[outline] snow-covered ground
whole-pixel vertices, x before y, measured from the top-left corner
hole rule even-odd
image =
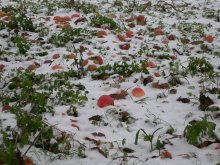
[[[40,88],[41,84],[50,85],[56,78],[51,78],[50,74],[73,70],[85,72],[79,76],[70,76],[65,81],[74,84],[80,84],[86,88],[81,92],[89,99],[82,105],[74,104],[70,101],[62,104],[57,100],[58,91],[53,91],[50,96],[50,103],[54,110],[54,114],[47,112],[40,114],[45,122],[56,130],[67,133],[73,136],[70,142],[73,153],[63,158],[49,152],[45,153],[43,149],[37,148],[33,145],[26,155],[34,164],[43,165],[71,165],[75,164],[92,165],[142,164],[147,165],[215,165],[220,164],[220,111],[220,16],[220,2],[216,0],[133,0],[87,0],[78,7],[74,7],[74,1],[65,2],[59,1],[36,1],[32,0],[20,1],[0,0],[0,20],[7,23],[11,21],[11,16],[15,13],[26,9],[26,15],[38,29],[33,32],[26,30],[16,28],[9,30],[5,27],[0,27],[0,91],[0,126],[3,131],[9,126],[17,130],[21,129],[17,125],[15,112],[9,112],[13,106],[22,105],[22,110],[32,114],[33,103],[16,100],[7,102],[10,108],[5,108],[5,98],[14,95],[14,90],[20,96],[21,79],[17,83],[17,87],[9,91],[8,86],[19,73],[29,70],[37,75],[46,74],[45,81],[35,85],[34,89],[39,92],[46,90]],[[204,120],[204,116],[208,116],[208,121],[216,124],[214,131],[217,138],[204,138],[195,145],[190,144],[184,136],[184,131],[189,122]],[[142,68],[134,73],[122,76],[118,70],[100,76],[101,70],[97,69],[108,64],[113,65],[122,63],[122,62]],[[52,36],[61,32],[63,27],[72,29],[81,28],[90,32],[83,32],[78,35],[67,33],[67,39],[71,34],[69,41],[60,46]],[[204,66],[196,64],[197,72],[194,76],[188,65],[195,57],[202,58],[213,66],[213,71],[210,79],[202,81],[210,73],[207,67],[202,71],[198,69]],[[16,41],[12,42],[17,29],[17,34],[25,39],[30,46],[25,55],[20,53]],[[211,99],[213,103],[208,105],[219,107],[214,113],[208,107],[204,112],[198,107],[202,104],[207,104],[200,100],[202,92],[207,99]],[[101,95],[110,95],[115,103],[104,107],[99,107],[97,103]],[[109,27],[108,19],[98,22],[92,22],[92,18],[96,15],[111,19]],[[137,87],[142,88],[145,94],[137,98],[132,91]],[[66,112],[71,106],[75,106],[78,115],[70,115]],[[22,148],[18,145],[23,155],[31,144],[27,144]],[[82,59],[83,69],[77,67],[76,62]],[[152,138],[153,152],[151,148],[151,144],[147,138],[149,134]],[[39,132],[35,132],[30,138],[32,142]],[[16,8],[5,12],[8,5]],[[172,78],[178,78],[178,82],[171,81]],[[159,148],[159,142],[165,146]],[[106,20],[107,24],[99,25]],[[42,56],[37,53],[48,53]],[[139,137],[136,133],[141,129]],[[144,74],[144,69],[150,71]],[[116,28],[112,25],[116,22]],[[214,93],[209,91],[216,89]],[[120,95],[123,91],[126,95]],[[134,143],[138,138],[138,144]],[[70,91],[75,89],[71,86]],[[66,16],[66,20],[61,19]]]

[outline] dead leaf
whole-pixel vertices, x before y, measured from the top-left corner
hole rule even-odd
[[[176,94],[177,92],[177,90],[176,89],[172,89],[168,92],[171,94]]]
[[[94,135],[92,136],[105,137],[105,134],[100,132],[94,132],[90,134]]]
[[[182,98],[181,96],[176,100],[183,103],[189,103],[190,101],[190,99],[186,98]]]
[[[127,50],[130,49],[130,44],[126,43],[126,44],[119,45],[119,48],[123,50]]]
[[[165,83],[159,84],[159,82],[154,82],[153,84],[152,82],[152,86],[153,88],[162,89],[169,89],[170,88],[168,83]]]
[[[126,147],[121,150],[125,153],[133,153],[134,151],[134,150]]]
[[[77,128],[79,131],[80,129],[80,128],[77,124],[73,123],[72,122],[71,126]]]
[[[107,153],[105,152],[101,149],[99,148],[101,147],[94,147],[90,149],[93,150],[98,150],[98,152],[106,158],[107,158]]]
[[[96,115],[91,117],[90,116],[89,121],[101,121],[102,120],[102,116],[98,115]]]
[[[98,146],[102,143],[100,142],[102,141],[94,139],[87,137],[85,137],[85,140],[93,142],[93,143]]]
[[[78,24],[80,22],[86,22],[88,20],[84,17],[80,17],[82,18],[79,18],[73,23]]]
[[[164,151],[162,151],[160,155],[160,158],[163,159],[168,159],[166,158],[172,159],[172,154],[166,150]]]
[[[148,83],[149,83],[153,82],[154,78],[153,76],[149,76],[145,78],[144,77],[143,83],[145,87]]]
[[[214,143],[215,142],[210,141],[206,140],[208,141],[205,141],[197,145],[198,148],[203,148],[208,146]]]
[[[128,94],[128,92],[124,90],[120,90],[122,91],[119,93],[112,94],[108,95],[110,96],[114,99],[118,100],[122,99],[126,99],[125,98]]]
[[[210,105],[214,104],[214,102],[209,96],[205,96],[202,91],[201,93],[200,91],[200,95],[199,100],[200,104],[199,108],[203,111],[207,109]]]

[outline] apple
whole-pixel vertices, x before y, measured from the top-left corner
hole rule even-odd
[[[97,30],[96,35],[97,37],[102,38],[107,35],[106,31],[102,30],[98,31]]]
[[[143,64],[144,66],[145,67],[156,68],[157,66],[154,62],[150,61],[147,62]]]
[[[103,63],[103,58],[100,56],[96,56],[94,62],[95,64],[102,65]]]
[[[102,108],[105,107],[112,105],[114,105],[114,101],[112,97],[108,95],[103,95],[101,96],[100,96],[97,102],[98,107]]]
[[[4,64],[0,64],[0,71],[2,71],[5,67],[5,65]]]
[[[86,66],[88,63],[88,59],[84,59],[83,62],[83,66]]]
[[[133,32],[131,31],[126,31],[125,33],[127,38],[132,38],[133,36]]]
[[[164,35],[164,33],[160,27],[158,27],[154,29],[154,32],[155,36],[162,35]]]
[[[34,64],[30,64],[28,67],[29,70],[32,71],[36,70],[37,68],[38,67]]]
[[[211,43],[214,41],[214,37],[210,35],[206,36],[202,39],[206,42]]]
[[[146,20],[144,16],[145,15],[140,15],[138,16],[137,16],[136,20],[138,25],[145,25],[146,24]]]
[[[119,34],[115,36],[122,42],[125,42],[125,37],[122,35]]]
[[[139,98],[145,96],[145,93],[143,89],[139,87],[135,87],[132,91],[132,96]]]
[[[97,70],[97,66],[94,64],[90,64],[90,66],[89,64],[87,69],[92,72]]]
[[[52,70],[56,70],[63,69],[63,67],[57,64],[53,66],[52,69]]]
[[[54,54],[52,58],[55,59],[57,59],[61,56],[58,54]]]

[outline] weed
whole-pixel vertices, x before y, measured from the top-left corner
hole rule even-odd
[[[91,16],[90,19],[90,25],[94,27],[101,28],[102,26],[106,26],[112,29],[118,29],[119,27],[115,21],[113,19],[105,17],[106,16],[98,15],[93,15],[95,16]]]
[[[189,57],[189,60],[188,69],[192,76],[198,75],[201,76],[205,76],[205,80],[207,78],[212,79],[214,76],[214,69],[211,63],[204,58],[205,57],[201,58],[193,57]]]
[[[8,28],[11,29],[18,29],[28,31],[34,32],[36,28],[34,26],[32,21],[23,13],[17,13],[13,15],[10,22],[7,25]]]
[[[70,41],[74,42],[72,43],[76,43],[80,42],[85,41],[95,35],[96,34],[92,31],[86,30],[87,29],[78,28],[74,29],[70,28],[65,28],[67,29],[62,29],[62,31],[58,34],[53,34],[49,41],[50,42],[60,47],[63,46]]]
[[[139,129],[136,134],[135,141],[135,145],[136,145],[138,144],[138,140],[140,131],[142,131],[144,134],[144,141],[146,141],[150,142],[151,150],[151,151],[156,150],[154,149],[160,150],[164,148],[164,143],[159,140],[159,136],[156,143],[154,144],[153,145],[154,134],[160,129],[162,128],[159,128],[157,129],[151,134],[147,134],[144,129]]]
[[[15,44],[19,51],[19,53],[24,54],[28,53],[27,52],[30,48],[30,46],[28,42],[23,38],[19,36],[14,37],[12,38],[12,42]]]
[[[148,74],[149,73],[147,69],[142,65],[142,63],[139,64],[135,62],[133,62],[130,64],[126,62],[121,62],[123,63],[115,63],[112,65],[109,64],[98,67],[96,72],[97,72],[96,74],[92,75],[92,78],[95,79],[101,79],[109,76],[114,74],[118,74],[122,76],[128,77],[134,73],[138,73],[142,72],[146,74]]]
[[[201,119],[203,120],[198,121],[194,120],[189,122],[187,126],[185,128],[184,132],[184,136],[189,143],[196,146],[202,142],[204,138],[216,138],[214,131],[216,126],[216,124],[208,121],[208,116],[206,115]]]

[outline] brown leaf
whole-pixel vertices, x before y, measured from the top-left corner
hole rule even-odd
[[[78,24],[80,22],[86,22],[88,20],[84,17],[80,17],[82,18],[79,18],[73,23]]]
[[[121,150],[125,153],[133,153],[134,151],[134,150],[126,147]]]
[[[126,43],[126,44],[119,45],[119,48],[123,50],[127,50],[130,49],[130,44]]]
[[[97,146],[101,144],[101,141],[99,140],[94,139],[87,137],[85,137],[85,140],[90,141],[97,145]]]
[[[190,99],[186,98],[182,98],[181,96],[176,100],[181,102],[184,103],[189,103],[190,101]]]
[[[79,131],[80,129],[80,128],[77,124],[73,123],[72,122],[71,126],[77,128]]]
[[[170,88],[168,83],[161,83],[163,84],[159,84],[159,88],[162,89],[169,89]]]
[[[146,78],[144,78],[143,83],[144,85],[148,85],[146,84],[153,82],[154,78],[153,76],[149,76]]]
[[[172,89],[168,92],[171,94],[176,94],[177,92],[177,90],[176,89]]]
[[[89,121],[101,121],[102,120],[102,116],[98,115],[96,115],[91,117],[90,116]]]
[[[210,105],[214,104],[214,102],[209,96],[205,96],[202,91],[201,93],[200,91],[199,103],[200,101],[200,106],[199,106],[202,111],[206,110]]]
[[[172,159],[172,154],[169,152],[165,150],[166,151],[162,151],[160,155],[160,158],[163,159],[168,159],[166,158]]]
[[[114,99],[118,100],[122,99],[126,99],[124,98],[128,95],[127,91],[123,90],[122,89],[120,93],[111,94],[108,96],[110,96]]]
[[[98,152],[106,158],[107,158],[107,153],[103,151],[103,150],[98,147],[94,147],[90,149],[93,150],[98,150]]]
[[[3,106],[2,111],[7,111],[11,109],[11,106],[7,104]]]
[[[215,119],[220,119],[220,113],[216,113],[214,116]]]
[[[105,134],[100,132],[94,132],[90,134],[94,135],[92,136],[105,137]]]
[[[158,82],[154,82],[153,84],[152,82],[152,86],[153,88],[164,89],[169,89],[170,88],[168,83],[164,83],[160,84]]]
[[[205,141],[197,145],[198,148],[203,148],[208,146],[214,143],[215,142],[210,141],[206,140],[208,141]]]

